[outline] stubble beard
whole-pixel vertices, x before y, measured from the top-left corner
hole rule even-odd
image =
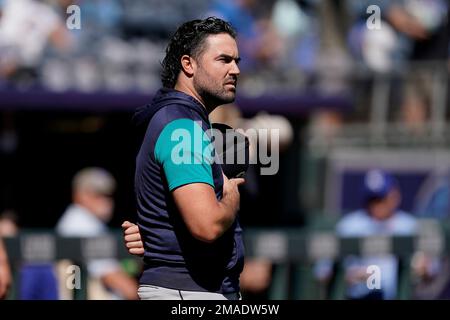
[[[225,90],[224,84],[220,84],[213,80],[208,77],[202,81],[198,81],[198,79],[194,79],[194,88],[206,104],[207,109],[211,109],[211,111],[216,107],[221,105],[230,103],[234,102],[235,98],[235,92]]]

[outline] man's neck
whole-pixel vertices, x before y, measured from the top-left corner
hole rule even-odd
[[[201,96],[192,88],[181,83],[177,83],[174,88],[174,89],[184,93],[191,96],[197,100],[206,110],[209,113],[216,108],[214,107],[207,106],[205,102]]]

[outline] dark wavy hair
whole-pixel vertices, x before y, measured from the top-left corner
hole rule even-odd
[[[236,39],[236,32],[229,23],[221,19],[214,17],[209,17],[202,20],[194,20],[186,22],[179,27],[170,40],[166,50],[166,55],[162,63],[162,67],[161,80],[164,87],[170,88],[174,88],[179,74],[182,69],[181,62],[181,57],[184,55],[188,55],[196,58],[203,52],[205,40],[208,36],[222,33],[226,33]]]

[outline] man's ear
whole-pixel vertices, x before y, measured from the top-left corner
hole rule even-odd
[[[191,57],[187,55],[183,55],[181,58],[181,66],[183,71],[188,77],[192,77],[194,73],[196,66],[194,59]]]

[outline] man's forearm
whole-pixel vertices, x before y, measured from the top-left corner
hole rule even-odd
[[[216,195],[210,186],[205,184],[189,184],[174,190],[173,194],[175,202],[183,218],[190,233],[197,239],[208,243],[213,242],[219,238],[234,223],[239,206],[239,197],[238,185],[242,180],[237,179],[232,181],[224,180],[223,196],[221,200],[217,200]],[[191,200],[196,199],[196,201]]]
[[[218,221],[223,233],[232,225],[236,217],[237,213],[239,209],[239,197],[232,193],[230,194],[225,194],[223,198],[219,201],[219,205],[221,212],[221,219]]]

